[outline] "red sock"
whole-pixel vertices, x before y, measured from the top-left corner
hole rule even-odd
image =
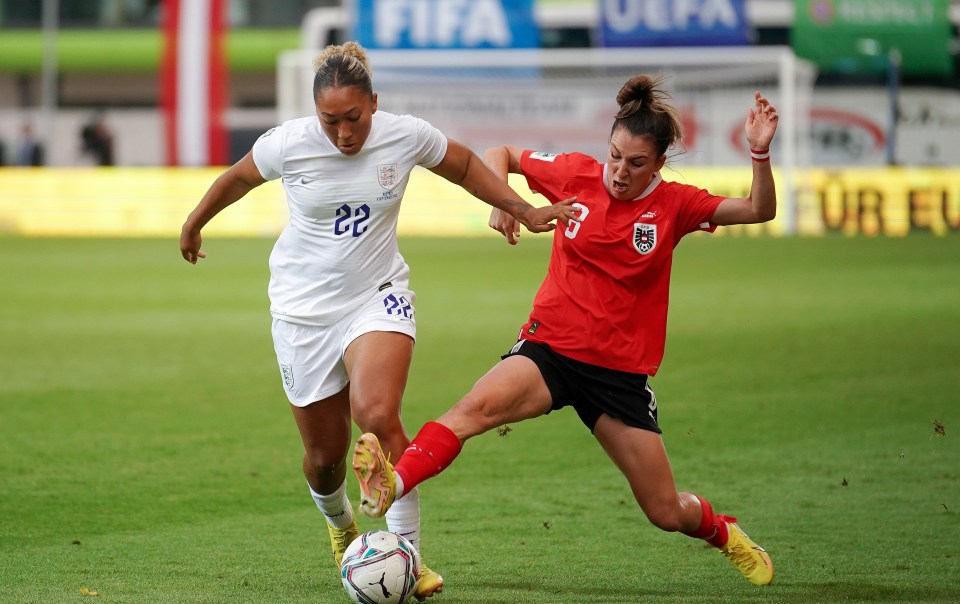
[[[702,539],[715,547],[719,548],[726,544],[728,537],[727,521],[735,521],[727,517],[714,514],[711,505],[704,499],[697,495],[694,495],[700,502],[702,513],[702,517],[700,525],[696,531],[685,534],[692,537]]]
[[[428,422],[420,430],[395,465],[395,470],[403,482],[405,493],[409,492],[420,483],[438,474],[451,464],[461,451],[462,445],[455,433],[447,427],[437,422]]]

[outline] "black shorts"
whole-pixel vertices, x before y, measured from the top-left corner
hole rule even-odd
[[[657,422],[657,403],[655,395],[649,386],[647,375],[620,371],[578,361],[555,352],[547,345],[530,341],[520,340],[503,359],[516,355],[527,357],[537,365],[550,392],[553,400],[551,411],[572,405],[582,422],[593,432],[595,425],[602,414],[606,414],[630,426],[662,434]]]

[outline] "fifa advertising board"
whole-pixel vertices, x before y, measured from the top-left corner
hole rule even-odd
[[[715,46],[744,45],[751,43],[752,33],[747,17],[744,0],[600,0],[600,42],[605,47]]]
[[[539,46],[539,31],[534,15],[533,0],[353,0],[349,3],[353,37],[365,47],[373,49],[479,49],[502,48],[535,48]]]

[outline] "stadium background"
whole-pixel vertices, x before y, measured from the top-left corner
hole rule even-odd
[[[424,553],[449,580],[437,602],[538,603],[806,604],[813,602],[954,603],[960,601],[960,497],[957,374],[960,346],[960,260],[958,171],[958,127],[956,54],[947,50],[948,72],[902,74],[904,158],[889,166],[876,124],[848,120],[850,110],[884,103],[888,75],[873,68],[818,72],[814,98],[839,104],[846,115],[815,129],[802,236],[773,238],[780,226],[719,230],[718,236],[691,237],[676,252],[665,368],[654,378],[665,437],[680,487],[710,495],[772,553],[779,574],[771,589],[756,590],[700,544],[649,527],[621,477],[573,414],[562,412],[473,439],[453,469],[423,486]],[[167,166],[158,109],[161,37],[150,0],[60,0],[57,121],[45,168],[0,168],[0,602],[346,602],[330,562],[323,523],[302,486],[299,439],[283,398],[269,335],[267,255],[286,218],[281,188],[270,183],[217,217],[204,234],[208,258],[196,267],[183,263],[176,245],[183,218],[222,167]],[[506,246],[485,228],[486,210],[431,174],[412,182],[402,213],[401,249],[412,267],[418,314],[418,347],[405,397],[404,420],[409,430],[445,411],[510,344],[545,271],[550,239],[526,235],[518,248]],[[322,2],[236,0],[227,37],[231,99],[226,114],[233,158],[276,119],[276,53],[300,46],[300,18]],[[43,132],[41,1],[0,0],[0,133],[10,158],[24,120]],[[791,45],[794,2],[746,1],[756,20],[751,47]],[[94,167],[79,151],[78,129],[98,110],[116,135],[116,167]],[[748,159],[717,167],[679,159],[671,175],[719,189],[742,190]],[[596,41],[583,26],[542,29],[543,46],[585,48]],[[910,0],[851,0],[847,5],[902,8],[929,4]],[[956,40],[957,2],[949,2],[949,38]],[[363,530],[383,526],[361,518]]]
[[[57,78],[55,111],[42,107],[44,53],[43,2],[22,3],[6,0],[0,4],[0,131],[9,165],[21,126],[28,122],[43,138],[48,167],[64,172],[4,169],[0,174],[0,230],[31,235],[156,235],[176,230],[180,216],[194,204],[214,172],[157,168],[171,163],[160,106],[162,79],[159,74],[164,42],[159,1],[61,2],[56,44]],[[960,154],[960,88],[956,57],[946,48],[942,60],[898,75],[898,116],[886,124],[890,79],[876,50],[840,67],[821,57],[813,98],[809,159],[798,177],[796,230],[805,235],[830,232],[902,235],[914,229],[942,234],[960,229],[960,180],[956,171]],[[229,162],[241,157],[258,135],[277,122],[277,54],[307,44],[301,20],[312,9],[338,7],[331,0],[293,0],[275,5],[258,0],[229,1],[224,41],[229,81],[223,121]],[[483,234],[484,212],[456,191],[418,173],[413,177],[407,209],[400,221],[402,234]],[[578,0],[537,0],[535,7],[561,7],[556,23],[539,29],[538,45],[548,48],[581,48],[598,45],[595,4]],[[215,221],[210,232],[237,235],[275,233],[285,219],[282,194],[276,183],[268,183],[230,220]],[[795,2],[746,2],[751,46],[803,46],[793,30]],[[687,179],[722,193],[740,193],[747,185],[749,165],[739,156],[718,171],[681,157],[674,178]],[[136,170],[79,170],[93,163],[81,151],[77,132],[97,112],[114,133],[116,167]],[[944,10],[951,44],[960,18],[960,5],[942,0],[924,0]],[[445,229],[431,219],[441,202],[450,220]],[[776,223],[750,232],[782,233],[783,216]],[[332,27],[325,42],[342,40],[346,30]],[[129,194],[134,181],[146,184],[138,195]]]

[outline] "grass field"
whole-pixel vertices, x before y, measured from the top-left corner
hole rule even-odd
[[[960,591],[960,237],[783,239],[693,238],[677,251],[666,358],[653,384],[678,485],[708,497],[770,551],[778,572],[773,586],[759,589],[746,583],[719,555],[692,540],[653,529],[633,502],[626,484],[570,410],[473,439],[452,469],[422,487],[425,559],[447,578],[448,588],[435,603],[698,603],[959,602]],[[323,521],[307,493],[299,467],[300,445],[280,384],[269,334],[266,260],[272,240],[208,240],[206,261],[194,268],[180,260],[176,240],[68,240],[0,238],[0,427],[0,602],[83,602],[82,588],[98,592],[98,602],[347,602],[329,557]],[[515,250],[493,240],[402,240],[417,293],[419,339],[405,404],[405,420],[411,432],[446,409],[510,346],[545,270],[547,239],[527,239]],[[383,526],[363,519],[361,530]]]

